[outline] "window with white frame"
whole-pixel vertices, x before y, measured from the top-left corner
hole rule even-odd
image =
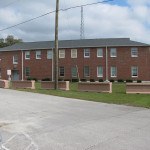
[[[59,75],[60,77],[64,77],[65,75],[65,68],[63,67],[59,67]]]
[[[63,49],[64,50],[59,50],[59,58],[65,58],[65,50]]]
[[[131,57],[138,57],[138,48],[131,48]]]
[[[90,56],[90,49],[84,49],[84,58],[89,58]]]
[[[25,67],[25,76],[28,77],[30,76],[30,67]]]
[[[13,64],[18,64],[18,55],[14,55],[13,58]]]
[[[25,51],[25,59],[30,59],[30,51]]]
[[[71,49],[71,58],[77,58],[77,49]]]
[[[53,54],[52,50],[47,50],[47,59],[52,59],[53,55]]]
[[[41,51],[36,51],[36,59],[41,59]]]
[[[116,48],[111,48],[110,51],[110,57],[117,57],[117,52]]]
[[[117,77],[117,67],[111,67],[111,77]]]
[[[72,67],[71,71],[72,77],[77,77],[77,67]]]
[[[84,66],[84,77],[89,77],[90,75],[90,71],[89,66]]]
[[[103,77],[103,67],[102,66],[98,66],[97,69],[97,77]]]
[[[103,57],[103,49],[102,48],[98,48],[97,51],[97,57]]]
[[[136,66],[132,66],[131,69],[131,73],[132,77],[138,77],[138,67]]]

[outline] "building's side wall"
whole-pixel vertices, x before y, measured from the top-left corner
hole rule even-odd
[[[30,77],[35,78],[37,78],[39,80],[46,78],[52,78],[52,59],[47,59],[47,50],[41,50],[41,59],[36,59],[36,50],[32,50],[31,52],[30,50],[30,58],[29,60],[25,59],[25,51],[24,54],[24,68],[27,67],[31,68],[30,69]],[[29,77],[25,76],[25,71],[24,74],[24,79],[26,79]]]
[[[150,51],[149,47],[137,47],[138,49],[138,57],[131,57],[131,47],[117,47],[117,57],[112,58],[111,56],[110,58],[110,46],[108,49],[108,79],[118,80],[119,79],[127,80],[128,79],[137,80],[150,81]],[[92,79],[97,80],[101,79],[106,80],[106,47],[102,47],[103,49],[103,57],[97,57],[97,48],[90,48],[90,57],[88,58],[84,58],[84,48],[78,48],[77,51],[77,58],[71,58],[71,49],[65,49],[65,58],[59,58],[59,67],[62,67],[61,66],[65,68],[65,76],[63,77],[58,77],[61,79],[68,79],[70,80],[74,78],[71,74],[71,69],[72,67],[76,67],[78,68],[79,76],[80,79],[84,79],[86,78],[88,80]],[[47,50],[41,50],[41,59],[36,59],[36,50],[31,50],[30,53],[30,59],[28,60],[25,59],[25,51],[23,51],[23,78],[25,81],[28,77],[25,74],[25,67],[29,67],[30,69],[30,77],[35,78],[39,80],[41,80],[45,78],[51,78],[52,80],[52,59],[47,59]],[[0,52],[0,58],[1,78],[4,79],[8,79],[7,72],[7,70],[18,70],[19,74],[19,80],[23,79],[22,78],[22,51],[14,51],[10,52]],[[133,66],[137,66],[138,68],[138,77],[132,77],[131,74],[131,67]],[[97,67],[102,65],[103,69],[103,77],[97,77]],[[84,77],[84,66],[89,66],[90,70],[90,76],[88,77]],[[111,67],[116,67],[117,69],[117,76],[115,77],[111,77]],[[13,58],[14,54],[18,56],[18,64],[13,64]]]
[[[1,52],[0,54],[0,58],[1,78],[4,79],[8,79],[7,70],[11,70],[13,74],[13,70],[17,70],[19,74],[19,80],[22,80],[22,61],[23,63],[23,78],[25,81],[28,77],[35,78],[36,78],[40,80],[46,78],[51,78],[52,76],[52,59],[47,59],[47,50],[42,50],[42,52],[41,59],[36,59],[36,50],[32,50],[31,52],[30,50],[30,58],[29,60],[25,59],[25,51],[23,51],[23,62],[22,59],[22,51],[5,52]],[[18,56],[18,64],[13,64],[13,56],[16,55]],[[26,76],[25,73],[25,67],[29,67],[30,69],[30,76]],[[11,79],[12,77],[13,75],[11,75]]]

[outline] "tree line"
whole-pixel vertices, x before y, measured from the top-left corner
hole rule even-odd
[[[23,40],[21,39],[17,39],[13,37],[15,36],[11,35],[9,35],[5,38],[0,38],[0,48],[6,47],[14,44],[23,42]]]

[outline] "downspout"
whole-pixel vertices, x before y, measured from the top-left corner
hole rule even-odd
[[[54,57],[53,52],[53,47],[52,49],[52,81],[54,81],[54,65],[53,67],[54,62],[53,55]]]
[[[24,55],[22,50],[22,82],[24,79]]]
[[[108,47],[106,45],[106,82],[108,82]]]

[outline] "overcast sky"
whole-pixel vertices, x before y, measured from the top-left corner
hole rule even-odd
[[[85,38],[89,39],[94,38],[113,38],[128,37],[134,40],[144,42],[150,44],[150,0],[115,0],[111,2],[95,5],[84,7],[84,22]],[[4,0],[0,0],[0,30],[14,25],[24,21],[41,15],[51,11],[55,10],[55,0]],[[20,38],[24,41],[43,41],[54,40],[55,13],[53,13],[41,18],[16,27],[8,30],[0,31],[0,38],[4,38],[8,35],[13,35],[17,38]],[[59,21],[59,39],[63,40],[74,39],[80,39],[80,32],[81,12],[80,8],[75,8],[64,12],[60,12]],[[96,2],[99,0],[60,0],[60,8],[67,8],[73,6],[85,4],[90,3]],[[11,2],[13,3],[8,6]]]

